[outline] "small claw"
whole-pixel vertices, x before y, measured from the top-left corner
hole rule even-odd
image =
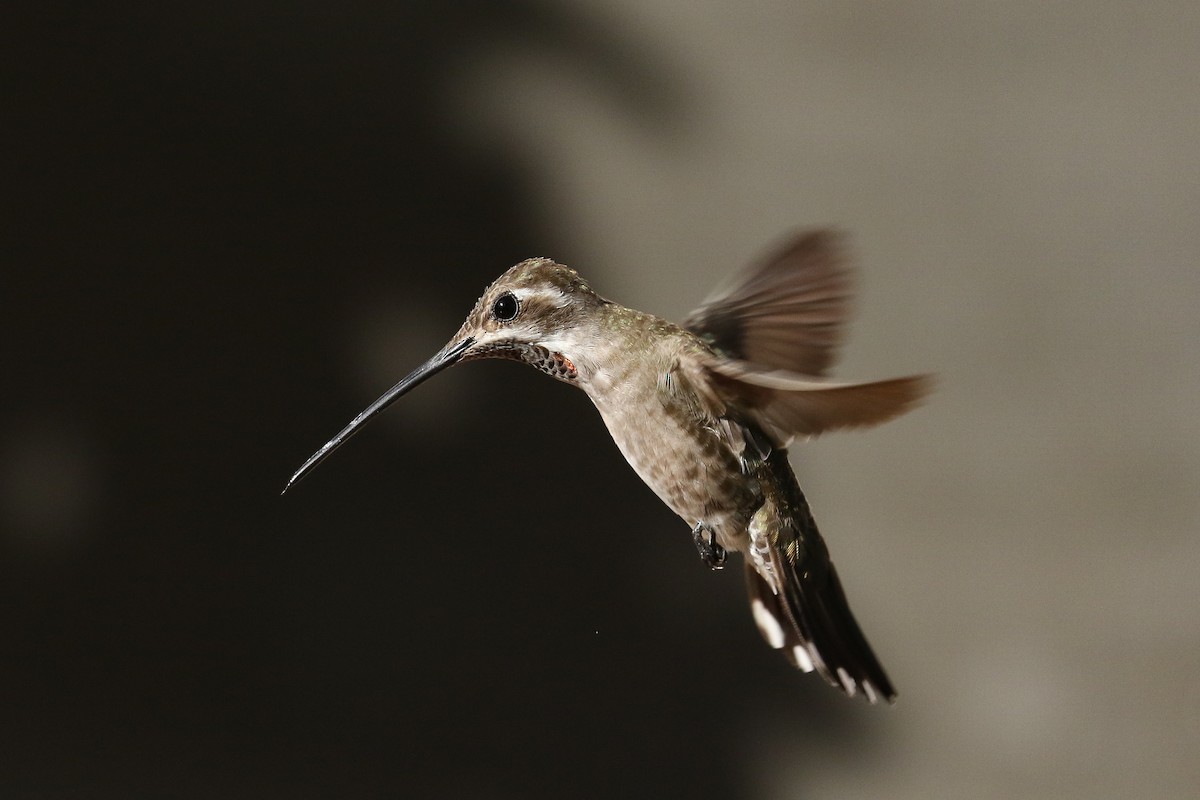
[[[695,544],[702,559],[709,568],[715,571],[723,568],[727,558],[727,552],[716,540],[715,532],[710,529],[702,522],[698,522],[692,531]]]

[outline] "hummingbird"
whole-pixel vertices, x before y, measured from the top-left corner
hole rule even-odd
[[[517,360],[584,391],[595,405],[621,453],[644,482],[688,527],[703,564],[715,571],[724,567],[731,552],[741,553],[753,620],[765,640],[800,670],[817,673],[846,696],[893,702],[897,693],[852,614],[835,567],[789,461],[787,448],[796,437],[810,437],[832,430],[876,425],[908,411],[930,390],[930,377],[919,375],[867,383],[838,383],[825,378],[850,312],[855,277],[839,232],[820,229],[797,233],[763,259],[749,265],[711,295],[679,325],[603,298],[573,269],[547,258],[532,258],[512,266],[487,288],[457,333],[436,354],[380,397],[316,452],[290,477],[285,492],[378,414],[422,382],[457,363],[487,358]]]

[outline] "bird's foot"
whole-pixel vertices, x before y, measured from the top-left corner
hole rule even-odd
[[[727,551],[717,542],[715,533],[702,522],[698,522],[692,531],[693,537],[701,558],[709,568],[715,571],[723,568],[727,558]]]

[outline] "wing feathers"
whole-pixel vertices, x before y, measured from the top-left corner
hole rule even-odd
[[[785,447],[795,435],[810,436],[837,429],[872,426],[885,422],[912,409],[933,388],[930,376],[912,376],[859,384],[842,384],[818,380],[782,370],[767,369],[748,363],[715,358],[705,364],[719,393],[724,396],[728,405],[739,408],[746,417],[765,431],[776,446]]]
[[[850,314],[850,302],[853,291],[853,274],[842,252],[840,235],[827,229],[800,233],[765,260],[738,273],[726,286],[716,291],[687,318],[684,325],[699,336],[722,355],[814,376],[824,374],[833,361],[834,350],[840,341],[842,328]]]

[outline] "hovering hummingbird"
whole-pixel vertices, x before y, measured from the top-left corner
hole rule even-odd
[[[689,315],[682,327],[602,298],[574,270],[545,257],[526,260],[511,268],[487,288],[456,335],[435,355],[379,398],[302,465],[288,483],[285,492],[380,412],[419,383],[456,363],[485,358],[516,359],[583,390],[595,404],[622,454],[647,485],[688,525],[703,562],[712,569],[723,568],[730,550],[742,553],[753,618],[767,643],[804,671],[815,671],[851,698],[861,692],[871,703],[897,695],[851,613],[835,569],[786,455],[793,437],[881,423],[909,410],[930,389],[927,376],[914,376],[864,384],[835,383],[824,379],[849,314],[853,277],[836,232],[818,230],[797,235],[768,258],[744,270]]]

